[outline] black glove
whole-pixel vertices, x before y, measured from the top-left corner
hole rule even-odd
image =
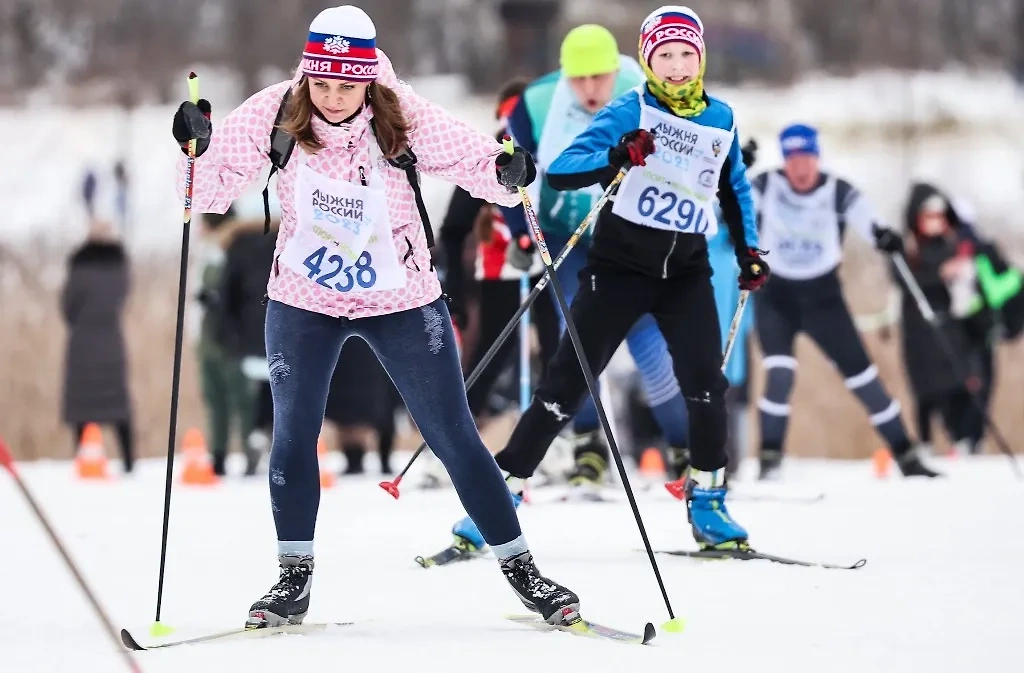
[[[495,160],[498,182],[513,192],[517,187],[528,187],[536,178],[537,172],[533,159],[527,151],[520,147],[516,146],[513,153],[502,152]]]
[[[621,138],[618,145],[609,150],[609,165],[620,170],[627,162],[633,166],[646,166],[646,157],[654,153],[656,149],[655,142],[655,133],[642,129],[638,129],[626,133]]]
[[[528,234],[522,234],[518,238],[511,240],[506,251],[506,261],[514,268],[521,271],[526,272],[533,266],[535,246],[532,239]]]
[[[741,147],[742,160],[746,167],[749,168],[756,162],[756,154],[758,149],[758,145],[755,139],[751,138],[745,145]]]
[[[196,149],[196,157],[201,156],[209,146],[212,132],[212,125],[211,118],[212,108],[208,100],[200,99],[197,104],[187,101],[183,102],[175,113],[172,126],[172,134],[181,147],[184,153],[188,154],[188,143],[193,139],[197,140]]]
[[[875,241],[876,248],[881,251],[891,254],[902,253],[904,248],[902,237],[896,232],[891,229],[881,227],[875,223],[872,227],[872,231]]]
[[[759,289],[766,283],[770,276],[770,268],[760,255],[766,253],[755,248],[748,248],[738,259],[738,264],[740,268],[739,287],[743,290],[755,291]]]

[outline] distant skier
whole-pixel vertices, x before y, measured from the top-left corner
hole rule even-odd
[[[887,442],[904,476],[938,476],[922,463],[919,448],[912,446],[901,418],[901,405],[888,394],[865,350],[842,295],[837,269],[842,259],[842,243],[848,224],[884,253],[901,252],[902,240],[898,233],[881,226],[866,199],[849,182],[820,170],[818,134],[810,125],[794,124],[781,131],[780,140],[785,163],[782,169],[761,173],[752,181],[758,210],[761,246],[771,253],[773,279],[756,298],[756,328],[764,354],[765,388],[758,405],[760,412],[760,478],[772,478],[781,466],[784,442],[790,414],[789,398],[795,381],[797,361],[792,352],[796,334],[806,332],[843,373],[846,387],[856,395],[869,414],[870,421]]]

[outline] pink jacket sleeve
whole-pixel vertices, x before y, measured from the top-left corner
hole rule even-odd
[[[231,112],[219,123],[215,120],[210,144],[206,152],[196,160],[193,193],[193,210],[197,212],[224,213],[233,201],[238,198],[269,163],[268,155],[271,129],[284,93],[291,82],[281,82],[256,93]],[[187,156],[180,159],[178,178],[178,194],[184,196],[184,181]]]
[[[475,197],[507,207],[513,207],[522,202],[518,192],[510,192],[497,181],[495,159],[503,150],[501,145],[492,137],[480,132],[459,120],[442,107],[415,93],[409,85],[398,79],[388,58],[378,48],[378,58],[380,62],[379,82],[395,90],[399,96],[403,110],[412,127],[410,140],[418,160],[418,166],[424,173],[457,184]]]

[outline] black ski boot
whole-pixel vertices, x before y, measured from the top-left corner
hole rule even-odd
[[[914,446],[901,455],[896,457],[896,463],[904,477],[912,477],[917,476],[929,478],[933,478],[942,476],[940,473],[936,472],[928,467],[922,462],[921,457],[922,452],[919,446]]]
[[[762,481],[768,480],[768,481],[781,479],[781,469],[783,458],[783,454],[781,450],[762,447],[759,460],[760,464],[760,469],[758,479]]]
[[[343,476],[354,475],[360,475],[365,473],[364,460],[366,451],[365,446],[360,443],[344,444],[341,450],[346,459],[346,467],[342,473]]]
[[[541,575],[534,562],[531,553],[527,552],[500,561],[501,569],[509,583],[526,608],[541,615],[548,623],[558,625],[567,625],[579,619],[579,598],[574,592]]]
[[[669,476],[674,480],[678,480],[688,473],[690,467],[691,457],[689,449],[684,447],[677,447],[669,446],[667,452]]]
[[[280,572],[279,580],[264,597],[252,605],[245,627],[248,630],[281,626],[287,624],[301,624],[308,611],[314,563],[313,558],[308,556],[286,556],[279,556]]]

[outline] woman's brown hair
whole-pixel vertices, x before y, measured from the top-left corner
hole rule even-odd
[[[402,152],[409,144],[408,134],[411,128],[403,113],[398,96],[391,88],[374,81],[366,89],[367,102],[372,109],[376,136],[385,156],[391,158]],[[295,138],[297,143],[308,152],[315,153],[323,148],[312,127],[312,115],[316,113],[310,96],[308,79],[304,74],[294,87],[279,128]]]
[[[492,204],[484,203],[478,212],[474,221],[473,230],[475,236],[480,243],[487,245],[492,243],[494,231],[494,213]]]

